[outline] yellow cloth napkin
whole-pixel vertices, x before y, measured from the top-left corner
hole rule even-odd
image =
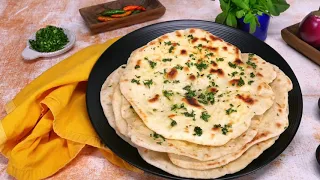
[[[29,84],[10,102],[6,106],[7,116],[1,120],[0,127],[0,150],[9,160],[7,168],[7,172],[18,179],[42,179],[51,176],[66,165],[77,156],[77,155],[86,144],[99,148],[103,151],[103,155],[111,162],[116,165],[137,172],[143,172],[128,164],[117,156],[103,145],[92,127],[86,111],[85,96],[87,81],[90,72],[93,66],[102,53],[113,43],[119,38],[108,40],[105,44],[95,45],[85,48],[59,63],[45,72]]]

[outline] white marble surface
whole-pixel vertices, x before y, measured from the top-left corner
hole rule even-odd
[[[30,7],[37,9],[50,1],[46,2],[35,0],[31,0],[18,2],[0,0],[0,52],[1,56],[0,67],[0,103],[1,114],[0,118],[4,117],[3,105],[9,100],[22,88],[28,83],[44,71],[71,54],[80,49],[91,44],[99,43],[113,37],[123,35],[136,29],[153,23],[176,19],[192,19],[213,20],[215,16],[219,13],[219,2],[208,0],[160,0],[167,8],[166,14],[161,18],[157,20],[93,36],[90,36],[87,29],[77,11],[79,8],[103,2],[98,0],[92,1],[55,1],[50,7],[56,11],[46,11],[48,14],[42,14],[42,19],[38,21],[38,24],[28,20],[23,14],[29,14],[33,17],[38,17],[36,10],[31,10]],[[303,115],[299,130],[292,142],[282,155],[265,167],[248,176],[239,179],[244,180],[249,180],[253,179],[262,180],[312,180],[320,179],[320,165],[317,164],[315,157],[315,151],[320,142],[320,111],[317,106],[317,102],[320,96],[320,67],[288,46],[282,39],[280,33],[281,29],[300,21],[311,11],[318,9],[320,5],[320,0],[287,0],[291,5],[290,9],[284,13],[279,17],[272,18],[266,42],[283,56],[292,68],[298,79],[302,90],[303,98]],[[47,23],[56,24],[62,24],[66,27],[72,28],[77,34],[78,40],[74,49],[65,55],[55,58],[51,58],[50,61],[39,61],[32,63],[24,63],[18,55],[25,45],[20,42],[24,43],[29,34]],[[86,148],[71,164],[49,179],[84,179],[90,173],[90,179],[155,179],[155,176],[145,175],[141,175],[118,168],[103,159],[100,153],[92,148]],[[5,171],[7,160],[0,156],[0,179],[13,179]],[[27,34],[19,33],[19,23],[23,25],[23,31]],[[17,34],[8,38],[10,31]],[[12,13],[17,15],[11,16]]]

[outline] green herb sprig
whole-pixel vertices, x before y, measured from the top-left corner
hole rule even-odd
[[[222,11],[216,18],[215,20],[217,23],[224,24],[229,25],[227,26],[237,27],[237,18],[239,19],[244,17],[244,23],[250,24],[250,33],[254,33],[256,29],[256,26],[260,26],[258,19],[256,15],[260,15],[265,14],[272,16],[279,16],[283,12],[287,10],[291,6],[284,0],[219,0]]]

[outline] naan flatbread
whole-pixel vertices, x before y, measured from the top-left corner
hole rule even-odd
[[[222,167],[213,169],[205,170],[195,170],[182,168],[171,163],[171,162],[166,153],[157,152],[145,149],[139,148],[138,149],[140,156],[148,163],[164,171],[169,173],[180,177],[191,178],[205,179],[218,178],[228,174],[231,174],[239,171],[243,169],[248,165],[255,159],[262,154],[264,150],[265,150],[273,145],[277,138],[273,138],[271,139],[253,146],[238,159]]]
[[[239,150],[231,154],[209,161],[201,161],[188,157],[175,154],[169,154],[169,157],[173,164],[183,168],[192,169],[202,170],[206,169],[210,169],[223,166],[238,158],[248,149],[254,145],[261,142],[274,137],[278,136],[285,131],[289,124],[288,117],[288,93],[292,88],[292,84],[290,80],[279,68],[275,67],[277,74],[277,78],[270,84],[276,96],[275,101],[271,108],[262,115],[262,119],[259,125],[258,129],[258,133],[255,138]]]
[[[112,108],[112,100],[113,94],[117,85],[119,84],[120,76],[120,74],[123,74],[124,69],[125,65],[122,65],[108,76],[106,80],[103,84],[101,88],[100,95],[100,101],[102,108],[110,126],[113,128],[115,128],[115,124],[114,115]]]
[[[253,116],[262,114],[273,105],[274,95],[270,86],[259,78],[257,74],[270,74],[270,81],[275,73],[273,68],[264,69],[254,62],[255,55],[250,54],[248,59],[242,59],[240,49],[203,30],[197,29],[187,29],[173,32],[160,37],[152,41],[145,46],[134,51],[130,56],[127,67],[120,81],[121,92],[130,103],[148,128],[168,139],[182,140],[202,145],[219,146],[223,145],[232,139],[236,138],[248,130]]]

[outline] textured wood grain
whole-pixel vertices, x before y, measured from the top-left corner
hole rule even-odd
[[[299,27],[299,23],[296,24],[291,26],[290,26],[282,30],[281,33],[282,37],[288,44],[289,45],[304,55],[319,65],[320,65],[320,50],[317,49],[308,44],[301,39],[299,37],[298,33]]]
[[[117,0],[119,1],[114,1],[88,7],[82,8],[79,11],[81,15],[85,21],[87,25],[93,34],[112,30],[148,21],[156,19],[161,17],[165,12],[165,7],[157,0]],[[119,18],[119,19],[106,22],[98,22],[97,18],[101,12],[105,10],[120,9],[129,5],[139,5],[145,7],[147,10],[138,14],[128,16],[123,18]]]

